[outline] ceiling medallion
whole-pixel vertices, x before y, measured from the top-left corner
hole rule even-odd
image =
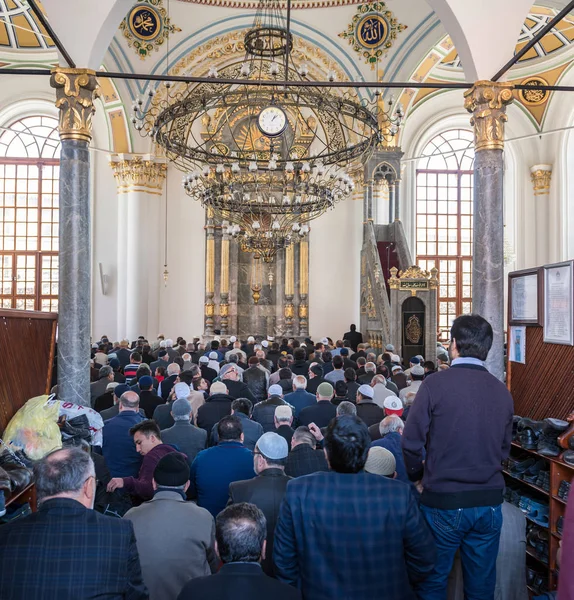
[[[142,60],[150,56],[153,51],[157,51],[171,34],[182,31],[178,27],[172,24],[163,5],[163,0],[139,0],[138,4],[132,8],[128,15],[120,25],[120,29],[127,41],[129,47],[133,48]]]
[[[399,23],[392,12],[388,10],[384,2],[373,2],[357,5],[357,12],[348,26],[346,31],[339,33],[339,37],[347,39],[355,51],[364,57],[366,64],[370,64],[373,70],[377,63],[388,51],[393,45],[399,33],[405,30],[407,26]]]
[[[534,89],[521,89],[519,92],[519,96],[521,101],[528,106],[539,106],[547,101],[550,94],[548,90]],[[531,77],[522,81],[520,85],[533,86],[549,86],[548,82],[538,76]]]

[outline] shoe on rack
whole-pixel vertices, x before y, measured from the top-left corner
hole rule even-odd
[[[518,425],[521,420],[522,420],[522,417],[515,415],[514,417],[513,415],[512,436],[512,441],[516,441],[517,440],[518,430]]]
[[[561,457],[564,462],[569,465],[574,466],[574,450],[568,450],[563,453]]]
[[[571,413],[566,420],[569,424],[569,427],[558,437],[558,442],[561,448],[565,449],[569,449],[569,442],[574,436],[574,413]]]
[[[556,522],[556,532],[560,535],[562,535],[563,527],[564,516],[559,516]]]
[[[540,476],[541,473],[547,465],[547,461],[542,459],[537,461],[527,469],[523,473],[523,480],[529,483],[535,483]]]
[[[527,515],[529,518],[537,524],[543,527],[547,527],[549,523],[549,508],[548,504],[542,503],[532,499],[530,499]]]
[[[533,458],[528,458],[516,463],[511,467],[510,472],[513,476],[521,478],[521,477],[529,468],[534,467],[537,461]]]
[[[541,435],[541,431],[536,431],[530,428],[526,428],[519,432],[518,437],[518,442],[524,449],[531,450],[536,450],[539,439]]]
[[[538,438],[537,449],[538,453],[544,456],[554,457],[558,456],[562,450],[558,445],[556,437],[548,436],[543,434]]]

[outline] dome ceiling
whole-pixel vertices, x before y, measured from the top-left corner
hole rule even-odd
[[[54,48],[54,44],[44,28],[37,20],[35,16],[27,4],[24,0],[0,0],[0,49],[20,49],[33,50],[50,49]]]
[[[531,60],[544,57],[568,47],[574,40],[574,17],[566,17],[546,34],[543,39],[532,48],[519,60],[518,64],[524,63]],[[520,33],[516,47],[516,52],[518,52],[545,27],[558,12],[550,8],[535,6],[527,17]],[[460,69],[462,68],[456,49],[453,48],[449,54],[440,62],[442,66]],[[447,37],[442,43],[449,43],[451,39]]]

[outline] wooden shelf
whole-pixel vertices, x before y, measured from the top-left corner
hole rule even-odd
[[[562,539],[562,538],[561,534],[557,533],[558,532],[551,531],[551,535],[555,537],[560,540]]]
[[[515,476],[505,469],[503,469],[503,473],[510,477],[511,478],[537,491],[542,494],[549,495],[549,492],[535,485]]]
[[[552,498],[554,500],[566,506],[567,504],[567,502],[566,502],[557,496],[553,495]]]

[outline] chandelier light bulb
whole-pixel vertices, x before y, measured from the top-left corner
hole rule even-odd
[[[336,79],[336,75],[334,70],[330,70],[328,73],[328,79],[330,82],[334,82]]]
[[[302,77],[306,77],[308,75],[309,71],[309,69],[307,65],[305,64],[303,64],[299,67],[298,72]]]
[[[273,171],[274,170],[277,168],[277,161],[273,158],[269,160],[268,166],[269,170]]]
[[[272,229],[275,230],[279,230],[280,228],[280,224],[278,220],[274,220],[272,224]]]
[[[292,227],[292,230],[296,232],[300,229],[300,227],[299,223],[294,223]]]
[[[210,67],[208,73],[208,77],[211,78],[217,78],[218,74],[217,68],[215,67]]]
[[[240,166],[238,162],[234,162],[231,166],[231,171],[234,173],[239,173],[240,171]]]
[[[287,161],[285,165],[285,171],[288,173],[293,173],[294,171],[294,165],[292,161]]]
[[[260,229],[260,225],[259,221],[253,221],[252,226],[252,227],[254,230],[258,230]]]
[[[256,172],[258,167],[257,166],[257,162],[253,160],[249,162],[249,164],[248,168],[250,172]]]
[[[284,195],[282,200],[284,205],[286,205],[290,204],[290,200],[288,196]]]
[[[302,166],[302,172],[307,173],[309,173],[311,169],[310,164],[309,162],[304,162]]]
[[[248,77],[250,74],[250,67],[249,63],[246,62],[242,64],[240,72],[243,77]]]
[[[216,173],[220,174],[224,173],[224,165],[220,163],[216,167]]]
[[[279,65],[277,62],[273,61],[271,63],[270,62],[269,73],[274,76],[278,75],[279,73]]]

